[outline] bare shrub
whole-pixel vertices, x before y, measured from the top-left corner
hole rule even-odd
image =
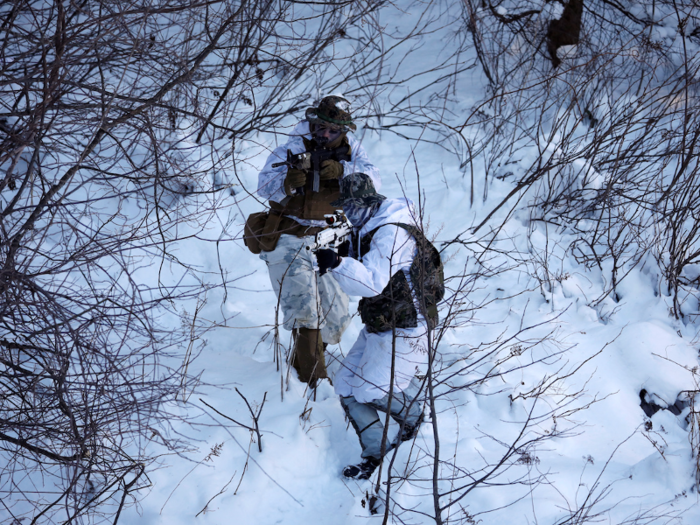
[[[236,141],[272,127],[307,103],[317,85],[315,77],[330,65],[328,48],[376,8],[375,2],[311,4],[269,1],[132,1],[69,2],[11,1],[0,6],[0,23],[3,27],[0,96],[0,378],[0,501],[7,520],[51,523],[77,520],[117,522],[121,512],[148,483],[147,471],[159,454],[183,454],[191,447],[181,428],[193,413],[181,409],[199,384],[188,368],[204,344],[202,337],[213,324],[199,315],[213,286],[225,286],[238,278],[222,272],[218,277],[202,271],[182,248],[182,241],[208,238],[206,232],[227,197],[236,192],[236,167],[248,160],[236,147]]]

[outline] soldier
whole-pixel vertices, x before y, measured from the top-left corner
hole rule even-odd
[[[317,257],[320,273],[330,273],[347,295],[362,296],[358,310],[365,326],[334,377],[334,388],[348,417],[359,437],[362,449],[362,462],[345,468],[343,473],[347,478],[368,479],[379,464],[383,453],[414,437],[423,419],[422,403],[419,398],[421,384],[417,376],[425,373],[428,361],[428,324],[432,329],[437,321],[437,303],[445,292],[439,253],[425,238],[416,224],[412,201],[406,198],[390,199],[376,193],[370,177],[361,173],[355,173],[341,180],[341,198],[331,204],[340,205],[353,226],[352,242],[345,257],[329,249],[318,250]],[[384,426],[377,411],[388,412],[400,426],[400,433],[394,441],[383,446]]]
[[[327,344],[337,344],[350,321],[347,296],[331,276],[318,276],[314,270],[312,256],[304,247],[313,240],[316,233],[325,226],[324,215],[336,210],[331,204],[339,195],[339,182],[345,175],[358,171],[366,172],[379,188],[380,182],[378,170],[369,160],[364,148],[349,132],[357,130],[350,112],[350,103],[341,96],[327,96],[322,99],[318,106],[306,109],[306,119],[297,124],[288,142],[273,151],[259,175],[258,194],[269,200],[270,213],[261,233],[264,241],[260,256],[267,264],[272,285],[279,299],[285,328],[292,331],[294,342],[291,361],[301,381],[314,386],[318,379],[327,377],[324,352]],[[289,155],[310,152],[308,166],[299,166],[292,162],[285,163]]]

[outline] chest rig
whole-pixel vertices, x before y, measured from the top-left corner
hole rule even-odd
[[[362,321],[370,333],[377,333],[399,328],[413,328],[418,326],[417,313],[411,288],[403,270],[399,270],[394,273],[388,283],[379,295],[361,299],[358,308]],[[417,252],[408,271],[423,315],[431,329],[437,327],[438,319],[437,303],[444,297],[444,278],[439,254],[432,244],[417,227],[403,223],[390,223],[405,230],[416,239]],[[385,224],[372,230],[359,239],[353,238],[354,250],[360,260],[370,249],[374,234]]]
[[[307,151],[311,153],[311,166],[307,174],[307,179],[302,191],[286,199],[283,204],[270,201],[270,208],[279,214],[293,216],[302,219],[323,220],[325,215],[333,213],[336,209],[329,204],[340,197],[339,179],[319,180],[319,173],[322,163],[327,160],[333,160],[338,162],[351,160],[351,149],[346,136],[338,147],[331,149],[320,148],[314,140],[303,139]]]

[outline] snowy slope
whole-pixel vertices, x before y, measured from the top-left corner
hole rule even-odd
[[[653,261],[633,271],[619,288],[619,303],[608,298],[593,306],[590,301],[604,292],[604,273],[579,267],[557,247],[566,245],[566,233],[542,224],[532,225],[516,214],[501,233],[499,250],[485,265],[495,270],[468,284],[469,319],[446,331],[438,349],[442,369],[438,375],[437,425],[440,437],[440,489],[454,492],[442,497],[443,518],[466,523],[565,523],[567,518],[598,515],[608,523],[695,523],[700,517],[687,417],[690,407],[677,416],[664,409],[647,419],[640,407],[640,389],[656,394],[658,404],[673,404],[680,391],[698,389],[690,369],[697,367],[696,326],[675,321],[669,314],[669,298],[659,293]],[[229,425],[183,430],[200,440],[191,461],[164,456],[161,469],[148,473],[153,485],[139,506],[124,517],[125,523],[301,523],[309,520],[324,523],[364,523],[370,515],[367,502],[374,484],[342,480],[341,467],[359,458],[360,446],[330,388],[324,386],[312,401],[292,372],[288,384],[274,362],[271,331],[274,321],[275,301],[263,263],[236,241],[225,244],[221,258],[228,271],[249,274],[229,295],[223,307],[234,318],[230,327],[212,332],[197,364],[206,383],[229,385],[225,388],[208,387],[189,401],[212,416],[211,421]],[[490,181],[488,201],[470,208],[468,184],[454,165],[435,166],[437,146],[417,149],[430,232],[447,241],[481,219],[510,188],[506,181]],[[433,503],[430,494],[434,440],[430,423],[424,425],[416,442],[401,446],[392,468],[395,523],[432,523]],[[410,145],[391,137],[366,136],[365,145],[383,171],[386,196],[402,192],[403,159],[409,159]],[[234,387],[256,408],[266,399],[259,420],[262,436],[262,453],[250,432],[216,414],[199,399],[246,426],[253,424],[248,408]],[[448,247],[445,252],[447,276],[476,270],[476,265],[463,249]],[[558,276],[547,290],[532,275],[534,267],[524,254],[548,256]],[[485,484],[469,490],[471,477],[483,475],[497,464],[513,442],[515,451]],[[333,357],[341,358],[360,330],[357,318],[339,346],[329,348]],[[216,255],[197,248],[204,269],[216,269]],[[239,229],[244,215],[259,208],[250,199],[240,201]],[[217,301],[212,299],[207,314],[216,315]],[[255,171],[250,170],[246,184],[255,186]],[[289,346],[289,334],[282,331],[281,344]],[[409,186],[406,193],[416,199],[416,189]],[[524,233],[532,227],[532,245]],[[533,418],[523,431],[523,421]]]
[[[674,319],[655,259],[649,256],[617,286],[617,297],[607,296],[609,268],[588,268],[575,262],[569,249],[573,236],[564,228],[530,219],[528,194],[512,214],[505,207],[494,214],[485,229],[503,225],[492,242],[469,233],[513,190],[513,182],[486,176],[479,158],[468,175],[459,161],[438,144],[406,138],[386,132],[378,134],[360,125],[357,135],[383,175],[383,194],[394,197],[404,193],[424,207],[426,229],[443,251],[451,291],[441,313],[446,324],[439,341],[435,376],[436,412],[423,426],[415,442],[404,444],[381,472],[382,482],[391,474],[390,523],[435,523],[434,485],[439,488],[442,520],[446,523],[532,523],[552,525],[572,522],[700,524],[700,508],[696,481],[698,421],[687,422],[692,407],[686,406],[678,416],[664,409],[647,418],[639,403],[644,388],[659,406],[673,405],[682,392],[698,390],[698,326]],[[268,150],[285,138],[264,133],[243,145],[250,163],[240,167],[238,193],[221,201],[205,232],[180,243],[177,254],[213,282],[222,271],[233,283],[210,292],[199,317],[219,326],[206,334],[206,345],[188,371],[200,375],[203,386],[189,397],[185,408],[195,419],[192,426],[178,425],[172,431],[191,437],[194,448],[185,458],[162,452],[158,467],[146,472],[151,484],[121,516],[121,523],[169,524],[379,523],[383,516],[369,513],[377,475],[367,482],[347,482],[340,474],[342,467],[358,459],[361,447],[330,387],[323,385],[314,400],[277,356],[290,346],[290,333],[281,330],[279,350],[274,337],[276,302],[263,261],[248,252],[240,240],[245,216],[263,208],[252,194]],[[454,93],[452,110],[459,113],[481,98],[482,78],[466,71]],[[412,60],[417,72],[424,63],[436,59],[455,29],[447,24],[432,40],[426,39]],[[339,345],[329,348],[329,370],[333,372],[361,329],[357,317]],[[372,109],[361,105],[372,97],[355,84],[347,89],[367,115]],[[383,96],[387,100],[419,83],[414,80]],[[146,267],[141,272],[144,282],[154,279],[155,269]],[[174,305],[181,312],[194,312],[195,302]],[[245,426],[255,426],[251,412],[257,417],[262,440]],[[398,51],[387,66],[396,68],[404,55]],[[438,441],[440,463],[435,474],[434,458]],[[180,320],[176,315],[165,321],[178,328]],[[401,64],[408,79],[411,62]],[[381,484],[379,497],[386,495],[387,485]]]

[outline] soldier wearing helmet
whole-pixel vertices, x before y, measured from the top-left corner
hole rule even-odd
[[[422,397],[424,386],[419,378],[427,372],[429,343],[428,330],[437,324],[437,309],[431,310],[443,296],[429,297],[427,291],[435,292],[430,280],[437,276],[430,273],[431,265],[425,254],[430,253],[439,260],[439,254],[425,237],[416,220],[417,215],[413,202],[407,198],[387,198],[377,192],[370,177],[362,172],[345,176],[340,184],[341,196],[333,204],[342,208],[353,227],[352,241],[345,256],[331,249],[321,249],[316,252],[320,274],[331,274],[346,293],[361,297],[358,310],[364,327],[334,377],[334,388],[350,422],[358,435],[362,449],[361,462],[347,466],[343,471],[344,477],[362,480],[369,478],[380,464],[384,454],[416,436],[423,420]],[[396,437],[389,441],[379,412],[389,413],[400,428]]]
[[[313,255],[303,248],[314,240],[315,234],[326,225],[324,215],[336,211],[330,203],[339,198],[339,181],[346,175],[356,172],[366,173],[378,189],[381,184],[378,169],[371,163],[362,145],[350,132],[357,130],[350,111],[350,103],[342,96],[332,95],[323,98],[317,106],[306,109],[305,120],[298,123],[287,142],[273,150],[258,178],[258,194],[269,200],[270,212],[259,234],[261,257],[267,264],[273,288],[278,296],[285,328],[292,331],[294,343],[290,358],[300,380],[314,386],[318,379],[327,377],[324,352],[327,344],[338,344],[351,319],[348,309],[348,297],[331,276],[319,276],[314,270]],[[293,155],[309,152],[310,165],[302,167],[283,163]]]

